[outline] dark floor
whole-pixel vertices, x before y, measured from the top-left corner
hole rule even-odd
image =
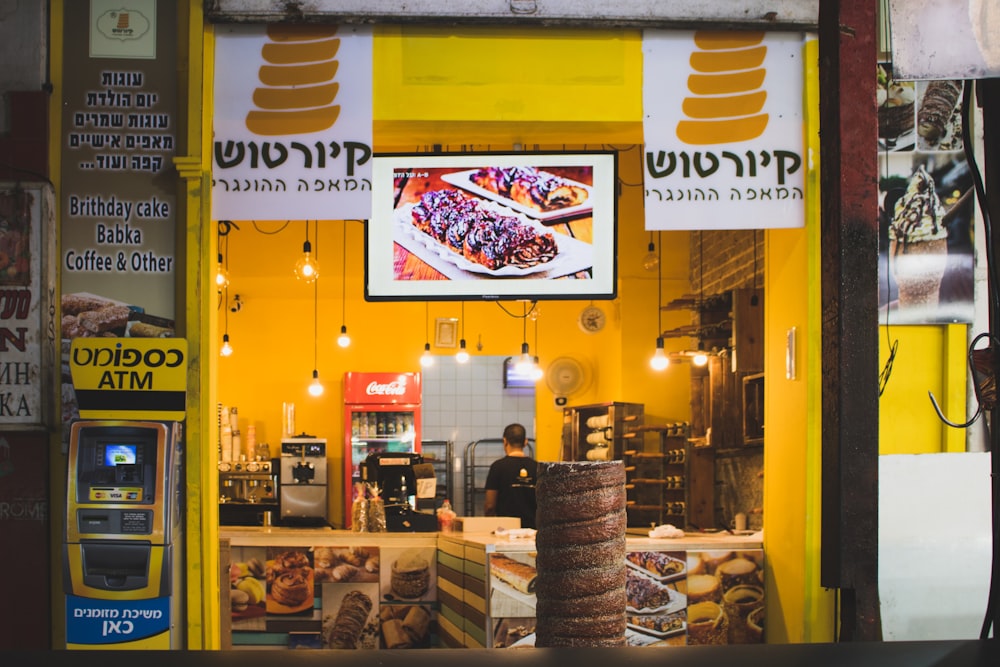
[[[334,657],[330,651],[283,651],[280,655],[269,651],[142,652],[106,651],[82,655],[77,652],[11,652],[3,654],[3,664],[21,667],[78,667],[81,660],[104,667],[133,667],[140,658],[144,667],[177,666],[200,667],[272,667],[279,661],[285,667],[328,665],[334,662],[340,667],[364,666],[393,667],[491,667],[495,666],[540,667],[571,665],[575,667],[663,667],[716,667],[724,665],[763,665],[779,667],[994,667],[1000,658],[997,639],[982,641],[941,641],[732,646],[706,646],[665,648],[577,649],[519,649],[495,650],[473,649],[444,649],[389,651],[337,651]]]

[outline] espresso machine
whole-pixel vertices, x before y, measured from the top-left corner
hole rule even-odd
[[[281,525],[328,525],[328,482],[326,448],[326,439],[304,434],[284,439],[281,444],[281,454],[279,460],[279,515]]]
[[[432,464],[424,463],[421,454],[409,452],[376,452],[368,455],[361,469],[362,481],[376,486],[383,501],[386,518],[386,527],[389,532],[432,532],[437,530],[437,519],[433,513],[417,511],[421,499],[430,498],[432,505],[436,489],[436,478]]]
[[[219,462],[219,525],[250,526],[262,526],[277,518],[279,510],[277,468],[270,460]]]

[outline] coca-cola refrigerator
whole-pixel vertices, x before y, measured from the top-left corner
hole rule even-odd
[[[344,526],[350,528],[352,507],[356,492],[356,485],[362,481],[360,467],[369,454],[381,452],[420,452],[421,412],[421,376],[419,372],[403,373],[346,372],[344,392],[345,402],[344,505]]]

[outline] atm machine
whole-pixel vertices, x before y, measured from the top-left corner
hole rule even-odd
[[[183,585],[181,422],[86,420],[72,423],[70,436],[64,569],[67,610],[67,647],[107,648],[106,644],[124,643],[123,648],[181,648],[180,603]]]
[[[160,650],[185,648],[183,416],[186,364],[186,340],[172,339],[144,342],[139,339],[74,339],[70,364],[81,417],[69,425],[63,573],[66,613],[66,649],[143,649]],[[136,387],[127,390],[107,379],[117,373],[116,366],[128,367],[127,377],[137,377]]]

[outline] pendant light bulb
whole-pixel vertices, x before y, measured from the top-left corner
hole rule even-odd
[[[224,265],[222,253],[218,253],[218,258],[215,279],[216,286],[220,291],[229,286],[230,282],[229,274]]]
[[[466,345],[466,341],[464,338],[460,340],[459,350],[456,354],[456,361],[463,364],[468,362],[470,358]]]
[[[434,358],[430,350],[430,346],[429,342],[424,345],[424,351],[420,359],[421,366],[426,368],[430,367],[434,365]]]
[[[532,379],[537,382],[542,379],[544,374],[540,365],[539,357],[535,356],[533,359],[533,367],[530,374]]]
[[[309,394],[315,397],[322,395],[325,389],[319,379],[318,370],[314,369],[312,375],[313,380],[308,389]]]
[[[693,365],[700,367],[707,365],[708,361],[708,357],[707,353],[700,349],[692,356],[692,361]]]
[[[347,328],[346,325],[342,325],[340,331],[337,341],[338,345],[342,348],[347,348],[351,344],[351,339],[347,332]]]
[[[659,264],[659,257],[656,251],[656,246],[651,240],[648,246],[648,252],[644,257],[642,263],[644,269],[648,271],[656,270]]]
[[[654,354],[650,361],[651,368],[656,371],[663,371],[668,367],[670,362],[664,351],[664,341],[662,337],[658,337],[656,340],[656,349]]]
[[[516,360],[515,367],[518,372],[527,374],[533,370],[534,362],[534,358],[530,355],[528,343],[523,341],[521,348],[521,353]]]
[[[297,278],[307,283],[311,283],[319,277],[319,265],[316,259],[312,255],[311,243],[307,239],[303,245],[303,255],[296,263],[294,272]]]
[[[229,337],[228,333],[223,335],[223,343],[220,349],[220,356],[227,357],[232,355],[234,350],[230,343]]]

